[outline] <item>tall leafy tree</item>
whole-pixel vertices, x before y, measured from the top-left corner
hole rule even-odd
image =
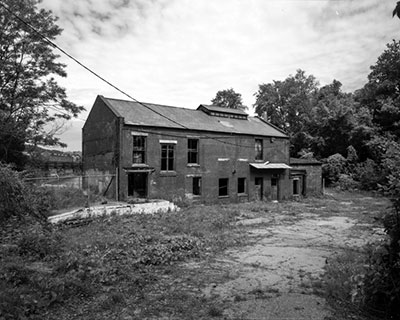
[[[291,139],[291,154],[295,156],[300,149],[296,145],[296,141],[300,141],[305,139],[305,125],[308,121],[312,107],[312,100],[317,88],[318,83],[313,75],[306,76],[305,71],[299,69],[294,76],[291,75],[283,81],[273,81],[273,83],[263,84],[259,85],[259,91],[255,94],[256,100],[254,105],[256,114],[265,118],[273,124],[287,132]]]
[[[65,65],[56,61],[59,56],[54,51],[54,47],[41,36],[54,40],[62,31],[56,24],[57,18],[53,16],[51,12],[38,8],[39,0],[3,0],[0,9],[0,145],[0,161],[13,163],[23,166],[23,152],[26,144],[55,145],[64,145],[54,134],[53,130],[48,130],[49,126],[61,119],[69,119],[85,109],[67,100],[66,91],[56,83],[55,76],[66,77]],[[33,27],[37,32],[33,31],[27,24]],[[10,11],[20,18],[15,17]]]
[[[373,121],[381,130],[381,132],[390,132],[400,139],[400,42],[393,39],[392,43],[387,44],[387,48],[378,58],[377,62],[371,68],[371,72],[368,77],[368,82],[361,90],[357,91],[356,97],[358,102],[369,109],[373,116]]]
[[[335,79],[331,84],[321,87],[314,95],[311,114],[305,128],[310,138],[308,142],[311,149],[319,158],[326,158],[333,154],[339,154],[346,156],[348,148],[351,144],[352,131],[356,126],[354,95],[342,92],[341,88],[342,84]]]
[[[233,88],[229,88],[231,89],[221,90],[217,92],[215,97],[210,101],[215,105],[216,105],[220,107],[236,109],[241,109],[243,110],[248,108],[244,105],[243,106],[242,97],[240,93],[236,93]]]

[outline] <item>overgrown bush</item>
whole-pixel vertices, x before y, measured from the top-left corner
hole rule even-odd
[[[12,217],[18,220],[31,219],[44,221],[46,219],[44,214],[39,209],[35,202],[31,202],[34,197],[31,198],[27,187],[22,180],[19,173],[13,170],[10,166],[0,163],[0,222],[9,220]]]
[[[384,144],[384,151],[381,155],[381,167],[378,172],[375,164],[372,160],[358,165],[355,170],[362,185],[371,187],[376,183],[384,195],[391,199],[393,206],[391,211],[384,216],[383,220],[386,236],[378,243],[367,246],[368,252],[365,258],[355,263],[356,267],[348,272],[341,272],[339,263],[328,266],[327,275],[329,279],[335,278],[335,274],[339,274],[344,286],[340,289],[334,286],[334,281],[327,285],[329,295],[335,297],[339,296],[342,300],[351,299],[353,306],[384,319],[397,319],[400,314],[400,145],[394,142]],[[379,185],[377,181],[382,181],[383,185]],[[382,179],[383,172],[386,178]],[[337,279],[337,283],[342,282]]]
[[[50,193],[43,189],[34,190],[23,182],[20,174],[8,166],[0,164],[0,296],[0,319],[43,319],[43,313],[55,304],[93,291],[94,280],[90,263],[80,254],[77,259],[72,259],[64,249],[62,238],[59,232],[47,223],[46,215],[52,206]],[[65,269],[59,268],[63,263],[71,267]]]
[[[353,178],[360,183],[360,187],[364,190],[376,190],[380,184],[385,184],[385,174],[381,168],[371,159],[367,159],[365,162],[359,163],[354,166],[353,173]]]
[[[335,185],[342,190],[355,190],[359,188],[360,186],[360,184],[352,178],[352,176],[344,174],[340,174],[338,180]]]
[[[323,176],[326,180],[327,184],[331,184],[337,182],[339,178],[340,174],[342,174],[346,173],[345,169],[347,164],[347,160],[342,155],[337,153],[337,154],[332,155],[327,158],[325,163],[322,166],[322,172]]]

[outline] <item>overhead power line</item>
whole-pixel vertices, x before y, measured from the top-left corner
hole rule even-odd
[[[53,41],[44,35],[28,22],[16,14],[4,4],[5,3],[0,2],[0,6],[2,7],[14,17],[25,25],[36,34],[50,45],[58,50],[70,59],[75,62],[87,71],[116,90],[130,99],[135,102],[158,115],[168,120],[184,129],[191,130],[190,128],[171,118],[151,108],[144,103],[139,101],[129,94],[115,85],[81,62],[58,45]],[[217,138],[205,135],[200,137],[204,139],[211,139],[219,142],[224,144],[231,145],[239,147],[248,148],[254,148],[254,146],[242,145],[221,140]],[[149,133],[155,133],[153,132],[149,131]]]

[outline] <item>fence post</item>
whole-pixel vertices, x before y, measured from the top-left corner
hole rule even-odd
[[[115,172],[116,180],[115,181],[116,185],[115,189],[116,191],[116,201],[119,201],[118,189],[119,181],[118,171],[118,167],[117,166]]]

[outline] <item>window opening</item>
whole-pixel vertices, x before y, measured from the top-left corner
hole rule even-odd
[[[238,192],[239,194],[243,194],[246,193],[246,178],[238,178]]]
[[[217,194],[221,197],[222,196],[228,196],[228,179],[226,178],[221,178],[223,179],[219,179],[219,194]]]
[[[161,147],[161,170],[164,171],[173,171],[175,167],[174,166],[175,149],[175,145],[173,144],[162,144]]]
[[[145,163],[145,158],[146,138],[143,136],[133,136],[133,147],[132,162],[135,164]]]
[[[255,142],[255,160],[262,160],[263,158],[263,140],[261,139],[256,139]]]
[[[199,144],[199,140],[197,139],[188,139],[188,163],[191,164],[197,164],[199,163],[198,154]]]

